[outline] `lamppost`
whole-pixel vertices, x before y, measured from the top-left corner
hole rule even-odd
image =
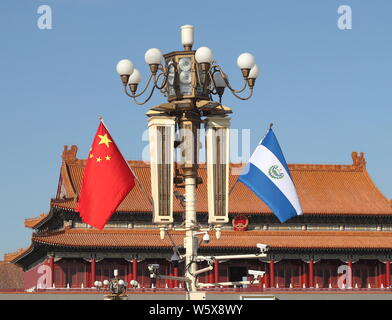
[[[102,286],[104,287],[108,289],[109,289],[110,293],[104,296],[104,300],[126,300],[129,298],[126,294],[127,283],[123,281],[124,280],[118,278],[118,271],[116,268],[114,271],[114,278],[113,278],[109,280],[105,279],[103,282],[97,281],[94,282],[95,288],[96,286],[99,290]]]
[[[259,70],[251,53],[242,53],[237,60],[237,64],[241,71],[243,79],[243,87],[237,90],[231,86],[227,76],[215,61],[211,50],[207,46],[192,51],[194,39],[193,25],[181,26],[182,51],[175,51],[162,55],[160,50],[156,48],[149,49],[145,54],[145,60],[150,69],[150,75],[144,88],[138,92],[138,88],[142,75],[129,59],[119,61],[116,68],[121,78],[125,94],[137,104],[142,105],[149,101],[156,89],[161,91],[168,102],[153,107],[147,112],[148,120],[150,147],[151,187],[154,206],[153,211],[153,222],[160,226],[162,240],[170,230],[185,230],[184,246],[185,256],[178,255],[180,259],[185,258],[185,277],[169,277],[158,274],[159,266],[153,265],[148,268],[153,277],[167,278],[185,281],[187,291],[192,295],[199,288],[218,284],[201,284],[196,280],[199,274],[213,269],[212,262],[220,257],[202,257],[197,254],[199,244],[198,235],[203,234],[203,241],[209,242],[207,231],[214,229],[219,240],[222,225],[228,222],[229,164],[229,135],[231,109],[221,104],[222,98],[226,88],[236,97],[244,101],[251,97]],[[206,146],[209,224],[209,228],[202,228],[196,220],[196,187],[203,181],[197,175],[200,142],[199,132],[202,123],[206,131]],[[183,200],[185,211],[185,218],[181,227],[173,227],[173,190],[174,184],[185,189]],[[261,258],[265,255],[261,249],[256,255],[221,256],[226,258]],[[197,271],[197,262],[208,261],[209,267]],[[176,148],[180,148],[181,154],[180,161],[174,162]],[[136,100],[144,94],[148,95],[144,101]],[[248,96],[241,96],[247,88]],[[219,101],[213,100],[216,95]],[[150,93],[146,92],[150,86]],[[180,167],[176,166],[180,162]]]

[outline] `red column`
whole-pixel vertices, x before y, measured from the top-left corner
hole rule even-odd
[[[260,278],[259,279],[260,282],[259,287],[262,288],[263,288],[263,284],[265,280],[265,273],[264,276]],[[260,267],[260,271],[264,271],[264,264],[265,263],[261,262]]]
[[[141,270],[142,268],[140,283],[141,288],[142,288],[146,287],[144,286],[145,280],[145,271],[144,271],[147,266],[146,267],[147,263],[144,261],[142,262],[141,263]]]
[[[352,260],[349,260],[348,262],[348,266],[350,271],[348,273],[349,278],[347,278],[348,284],[346,281],[346,288],[348,285],[348,288],[352,288],[353,286],[353,265]]]
[[[88,288],[93,286],[90,283],[91,274],[91,270],[89,270],[89,266],[85,263],[85,271],[86,269],[85,278],[84,284],[85,288]]]
[[[219,264],[218,260],[214,260],[214,281],[215,283],[219,282]]]
[[[269,282],[270,277],[270,273],[267,262],[265,262],[265,268],[266,274],[265,272],[264,279],[265,287],[268,288],[270,287],[270,280]]]
[[[53,287],[54,279],[54,258],[55,257],[51,256],[49,258],[49,266],[51,271],[50,280],[50,284],[49,282],[50,287]]]
[[[303,263],[303,270],[302,275],[303,273],[303,278],[302,287],[308,288],[309,286],[309,274],[308,270],[307,265],[306,263]]]
[[[134,259],[132,261],[132,280],[136,280],[137,282],[137,261],[138,260]]]
[[[208,276],[209,277],[208,281],[209,283],[213,283],[214,282],[213,271],[209,271]]]
[[[382,285],[384,281],[383,280],[382,263],[378,261],[377,262],[377,273],[378,271],[377,278],[377,285],[380,289],[381,287],[381,283]]]
[[[171,262],[169,262],[168,269],[168,274],[169,276],[173,276],[173,267]],[[173,280],[169,279],[167,280],[168,288],[173,288]]]
[[[308,267],[309,267],[308,273],[309,283],[309,287],[312,288],[314,287],[314,260],[312,259],[307,263],[309,263]]]
[[[269,263],[269,268],[270,272],[269,273],[270,287],[273,288],[275,287],[275,283],[274,278],[275,280],[274,273],[274,260],[271,260]]]
[[[175,266],[173,269],[174,276],[177,277],[179,276],[179,270],[178,266]],[[174,280],[174,287],[176,287],[177,289],[178,285],[178,280]]]
[[[389,287],[390,285],[390,260],[386,260],[385,269],[385,278],[384,276],[385,282],[385,287]]]
[[[129,286],[130,284],[130,283],[133,277],[132,272],[132,261],[130,261],[127,266],[128,273],[127,274],[127,280]]]
[[[96,281],[96,263],[95,258],[92,258],[90,264],[91,262],[91,286],[95,286],[94,282]]]

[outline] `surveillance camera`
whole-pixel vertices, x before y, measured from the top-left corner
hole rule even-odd
[[[264,271],[254,270],[248,270],[248,274],[251,275],[253,275],[255,277],[263,277],[265,273]]]
[[[210,237],[208,233],[205,233],[203,236],[203,242],[205,243],[209,243],[210,241]]]
[[[269,246],[265,244],[263,244],[257,243],[257,248],[259,248],[261,253],[264,253],[268,251],[269,250]]]
[[[150,272],[154,272],[154,273],[158,271],[159,267],[159,264],[150,264],[148,265],[148,269]]]

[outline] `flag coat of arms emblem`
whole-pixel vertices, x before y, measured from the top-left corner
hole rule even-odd
[[[288,167],[276,137],[271,127],[265,137],[256,148],[250,159],[244,172],[240,175],[238,180],[244,184],[272,210],[277,217],[282,223],[295,216],[302,215],[302,210],[294,184]]]
[[[117,147],[109,132],[101,120],[91,148],[83,174],[82,186],[78,203],[76,210],[79,212],[83,222],[99,229],[103,229],[105,225],[122,201],[135,185],[135,177],[133,173]]]

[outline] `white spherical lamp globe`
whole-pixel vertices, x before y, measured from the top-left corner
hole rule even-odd
[[[141,74],[139,70],[135,68],[134,68],[133,72],[130,76],[128,80],[128,84],[139,84],[141,80]]]
[[[99,287],[99,281],[95,281],[94,284],[95,287]]]
[[[120,285],[124,285],[124,281],[123,280],[119,280],[118,283]]]
[[[132,61],[131,61],[127,59],[123,59],[118,62],[116,68],[117,73],[121,76],[124,75],[131,75],[134,69]]]
[[[256,79],[259,75],[260,72],[258,66],[255,64],[251,69],[248,76],[249,79]]]
[[[104,286],[108,286],[109,285],[109,281],[108,280],[104,280],[103,282]]]
[[[139,283],[135,280],[131,280],[130,282],[131,286],[136,287],[138,284]]]
[[[153,64],[160,64],[161,62],[163,57],[161,52],[159,49],[155,48],[150,48],[152,49],[147,50],[145,54],[145,62],[150,65]]]
[[[199,63],[210,63],[210,65],[213,61],[213,55],[211,49],[207,47],[200,47],[200,48],[196,50],[195,57],[196,61]]]
[[[253,55],[249,53],[244,53],[240,55],[237,60],[237,64],[240,69],[252,69],[252,68],[255,64],[255,59]]]

